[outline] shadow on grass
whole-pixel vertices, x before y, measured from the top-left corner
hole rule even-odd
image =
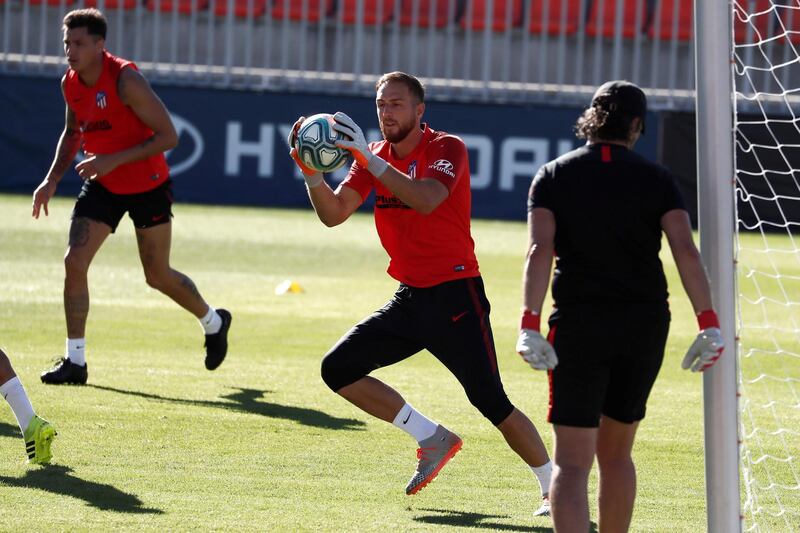
[[[0,437],[10,437],[21,438],[22,436],[18,426],[1,422],[0,423]]]
[[[508,518],[508,515],[493,515],[445,509],[432,509],[426,508],[419,511],[431,512],[431,514],[413,517],[415,521],[423,523],[456,527],[461,527],[499,531],[550,533],[554,530],[551,526],[517,525],[500,523],[495,520],[499,519]],[[597,526],[593,521],[590,525],[589,533],[597,533]],[[545,520],[548,524],[552,523],[550,518],[541,518],[537,520]]]
[[[235,391],[220,397],[227,401],[193,400],[167,397],[143,392],[133,391],[104,386],[90,384],[85,386],[100,390],[139,397],[152,400],[187,405],[192,405],[232,410],[279,419],[292,420],[304,425],[325,429],[338,430],[364,430],[365,423],[359,420],[347,418],[338,418],[317,410],[262,401],[263,396],[272,391],[262,391],[255,389],[231,388]]]
[[[143,506],[143,502],[136,496],[122,491],[111,485],[84,480],[72,475],[72,468],[60,465],[51,465],[26,471],[25,475],[19,478],[0,476],[0,484],[12,487],[38,489],[60,495],[72,497],[83,500],[92,507],[104,511],[111,511],[127,513],[135,513],[164,514],[160,509],[148,508]]]

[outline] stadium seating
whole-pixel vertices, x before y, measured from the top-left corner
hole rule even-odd
[[[369,25],[378,25],[387,23],[392,19],[395,7],[395,0],[363,0],[363,23]],[[355,24],[357,19],[356,14],[358,0],[340,0],[342,12],[343,22],[347,24]],[[379,18],[378,11],[379,6],[382,9]]]
[[[749,20],[741,9],[739,3],[734,3],[734,34],[736,43],[743,43],[748,41],[755,42],[777,34],[782,31],[778,23],[776,11],[773,8],[771,0],[738,0],[750,15]],[[800,13],[795,13],[795,18],[800,17]],[[799,21],[792,21],[795,25]]]
[[[193,6],[195,10],[202,10],[208,8],[208,0],[177,0],[178,12],[185,14],[192,13]],[[159,10],[162,12],[173,12],[174,0],[151,0],[147,0],[146,6],[148,10],[152,11]]]
[[[429,27],[432,23],[438,28],[442,28],[448,25],[449,22],[455,22],[461,14],[460,8],[461,0],[402,0],[400,24],[404,26],[409,26],[414,24],[413,14],[416,8],[417,17],[416,24],[421,27]],[[433,5],[434,15],[434,19],[432,22],[430,17],[431,9]],[[449,17],[449,13],[453,13],[452,19]]]
[[[648,26],[648,35],[653,39],[657,34],[659,39],[664,40],[671,40],[673,37],[673,25],[676,16],[675,12],[676,2],[678,3],[677,26],[677,38],[682,41],[688,41],[692,39],[693,35],[693,29],[694,9],[693,0],[661,0],[660,5],[660,24],[658,28],[655,27],[656,13],[650,13],[647,20]]]
[[[783,23],[788,35],[787,36],[791,42],[796,43],[800,42],[800,8],[791,9],[790,7],[782,10],[781,16]],[[780,29],[779,27],[776,31]]]
[[[532,33],[538,34],[545,33],[552,35],[557,35],[562,33],[569,34],[574,34],[578,29],[581,16],[581,0],[532,0],[530,4],[528,30]],[[567,14],[563,28],[561,22],[563,6],[566,5]],[[543,22],[543,16],[545,4],[547,4],[548,10],[546,28]],[[588,6],[591,0],[584,0],[584,6]]]
[[[104,9],[134,9],[142,3],[137,0],[104,0],[103,5]],[[98,7],[100,3],[100,0],[85,0],[85,7]],[[163,2],[167,0],[162,0]]]
[[[44,3],[51,6],[61,6],[61,0],[29,0],[29,4],[34,5],[40,5]],[[70,6],[74,4],[76,0],[65,0],[64,3],[65,6]]]
[[[491,26],[494,31],[504,31],[509,27],[516,27],[521,26],[523,15],[523,4],[522,0],[494,0],[491,21]],[[485,30],[487,10],[486,0],[468,0],[471,5],[471,10],[469,4],[464,10],[464,14],[460,22],[462,27],[471,29],[474,31],[480,31]],[[510,9],[510,21],[508,16]]]
[[[272,9],[272,17],[275,19],[283,19],[287,17],[291,20],[306,20],[310,22],[316,22],[323,18],[332,14],[335,8],[335,0],[275,0]]]
[[[233,5],[233,15],[240,18],[247,18],[250,9],[253,17],[261,17],[266,13],[268,5],[267,0],[234,0]],[[217,17],[225,17],[228,12],[229,0],[215,0],[213,9],[214,13]]]
[[[648,2],[644,0],[604,0],[601,14],[599,1],[591,2],[586,28],[587,35],[595,36],[599,33],[606,37],[616,37],[616,22],[617,6],[619,2],[623,2],[622,15],[622,36],[626,38],[634,38],[642,26],[637,29],[636,19],[637,6],[640,12],[640,25],[646,20]],[[662,0],[662,5],[672,4],[672,0]],[[692,0],[688,0],[690,5]]]

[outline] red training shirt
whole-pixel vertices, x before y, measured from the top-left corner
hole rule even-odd
[[[101,75],[92,87],[85,86],[75,71],[69,68],[66,74],[64,89],[67,104],[75,115],[82,136],[84,152],[88,154],[109,154],[130,148],[143,142],[153,135],[153,131],[144,124],[129,107],[122,103],[117,92],[117,81],[122,69],[130,67],[139,70],[134,63],[104,51]],[[145,159],[121,165],[97,181],[114,194],[133,194],[152,190],[168,179],[169,171],[164,154],[160,153]]]
[[[471,196],[469,166],[467,150],[462,140],[456,136],[433,130],[424,125],[423,136],[419,144],[406,158],[399,159],[394,156],[390,143],[386,140],[369,144],[370,151],[388,161],[393,167],[417,180],[431,177],[448,187],[449,195],[431,214],[424,215],[407,206],[365,168],[354,162],[342,184],[356,190],[364,201],[374,186],[376,192],[375,211],[375,224],[382,244],[390,257],[388,275],[412,287],[426,288],[452,280],[479,276],[479,271],[470,230]]]

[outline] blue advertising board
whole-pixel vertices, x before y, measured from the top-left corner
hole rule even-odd
[[[306,207],[308,203],[302,178],[288,155],[286,135],[298,116],[343,110],[361,126],[370,141],[380,139],[374,102],[372,98],[209,89],[154,85],[156,91],[169,109],[179,134],[179,146],[168,154],[177,202],[280,207]],[[582,109],[540,106],[471,104],[430,101],[423,118],[435,129],[459,135],[469,148],[474,217],[524,220],[526,213],[526,197],[531,178],[543,163],[581,144],[571,130]],[[0,129],[0,157],[6,171],[0,175],[0,192],[31,193],[47,172],[64,122],[64,104],[57,79],[0,76],[0,108],[6,127]],[[76,195],[81,179],[71,169],[59,186],[58,195]],[[638,143],[635,150],[655,160],[658,136],[649,134]],[[346,168],[328,177],[332,185],[345,176]],[[648,131],[657,132],[655,114],[648,117]]]

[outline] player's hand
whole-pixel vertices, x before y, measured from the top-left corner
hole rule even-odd
[[[516,351],[533,369],[540,370],[546,370],[553,369],[559,363],[554,349],[546,339],[542,336],[540,332],[532,329],[521,329],[516,346]]]
[[[291,129],[287,138],[287,142],[290,148],[290,155],[302,173],[305,180],[309,188],[315,187],[321,184],[324,180],[322,173],[305,165],[300,158],[295,145],[297,137],[297,133],[301,125],[305,119],[302,115],[294,124]]]
[[[93,180],[101,177],[109,173],[115,169],[117,165],[112,155],[98,155],[87,153],[85,158],[77,164],[75,168],[81,178],[85,180]]]
[[[33,194],[32,209],[32,216],[36,219],[38,219],[42,208],[44,209],[45,216],[49,216],[48,204],[50,199],[54,196],[57,186],[57,181],[45,178],[35,190]]]
[[[379,177],[385,172],[388,167],[388,163],[384,160],[370,151],[368,144],[361,129],[349,116],[342,112],[335,112],[334,117],[335,123],[333,129],[338,132],[343,134],[353,140],[337,140],[336,146],[346,149],[351,152],[356,161],[362,166],[368,169],[375,177]]]
[[[714,365],[716,361],[720,358],[724,349],[724,342],[719,327],[710,327],[700,331],[683,360],[681,365],[683,369],[691,369],[692,372],[702,372]]]

